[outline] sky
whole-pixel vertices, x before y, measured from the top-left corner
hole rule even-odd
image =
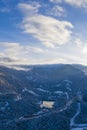
[[[8,65],[17,64],[27,64],[25,65],[32,64],[56,64],[60,63],[69,64],[82,64],[87,65],[87,12],[87,0],[35,0],[0,0],[0,64]]]

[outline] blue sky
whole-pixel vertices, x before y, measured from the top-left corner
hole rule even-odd
[[[8,65],[15,64],[45,64],[66,63],[83,64],[87,65],[86,56],[87,58],[87,0],[77,0],[79,1],[73,0],[0,0],[0,64],[4,64]]]

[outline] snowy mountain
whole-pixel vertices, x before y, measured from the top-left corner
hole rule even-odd
[[[11,129],[18,130],[66,130],[83,129],[81,130],[86,129],[87,125],[87,76],[86,72],[87,68],[86,66],[78,65],[59,64],[57,65],[42,65],[20,66],[9,66],[11,67],[0,66],[0,129],[3,130],[13,130]]]

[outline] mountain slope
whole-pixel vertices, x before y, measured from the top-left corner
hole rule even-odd
[[[0,129],[5,130],[3,129],[9,130],[14,128],[16,130],[47,130],[69,130],[71,126],[72,127],[75,127],[70,125],[70,122],[78,109],[77,103],[80,102],[84,107],[84,103],[86,103],[87,99],[86,93],[87,89],[87,76],[84,70],[86,70],[86,67],[82,66],[81,67],[77,65],[66,65],[61,64],[57,65],[48,65],[26,66],[16,66],[10,67],[0,66]],[[75,118],[75,122],[78,123],[82,122],[83,124],[85,120],[85,124],[86,115],[83,121],[79,118],[80,116],[80,112],[78,116],[78,117]],[[85,104],[85,111],[83,115],[86,114],[86,110],[87,106]],[[83,107],[82,108],[83,111]]]

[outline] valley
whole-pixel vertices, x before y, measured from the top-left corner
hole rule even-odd
[[[60,65],[47,65],[39,66],[41,65],[33,66],[23,66],[9,67],[1,66],[0,69],[0,129],[3,130],[13,130],[11,129],[18,130],[50,130],[81,130],[87,129],[87,112],[86,114],[87,106],[87,76],[84,72],[85,71],[85,67],[74,65],[63,65],[58,64]],[[22,68],[20,69],[17,68]],[[83,70],[84,67],[84,71]]]

